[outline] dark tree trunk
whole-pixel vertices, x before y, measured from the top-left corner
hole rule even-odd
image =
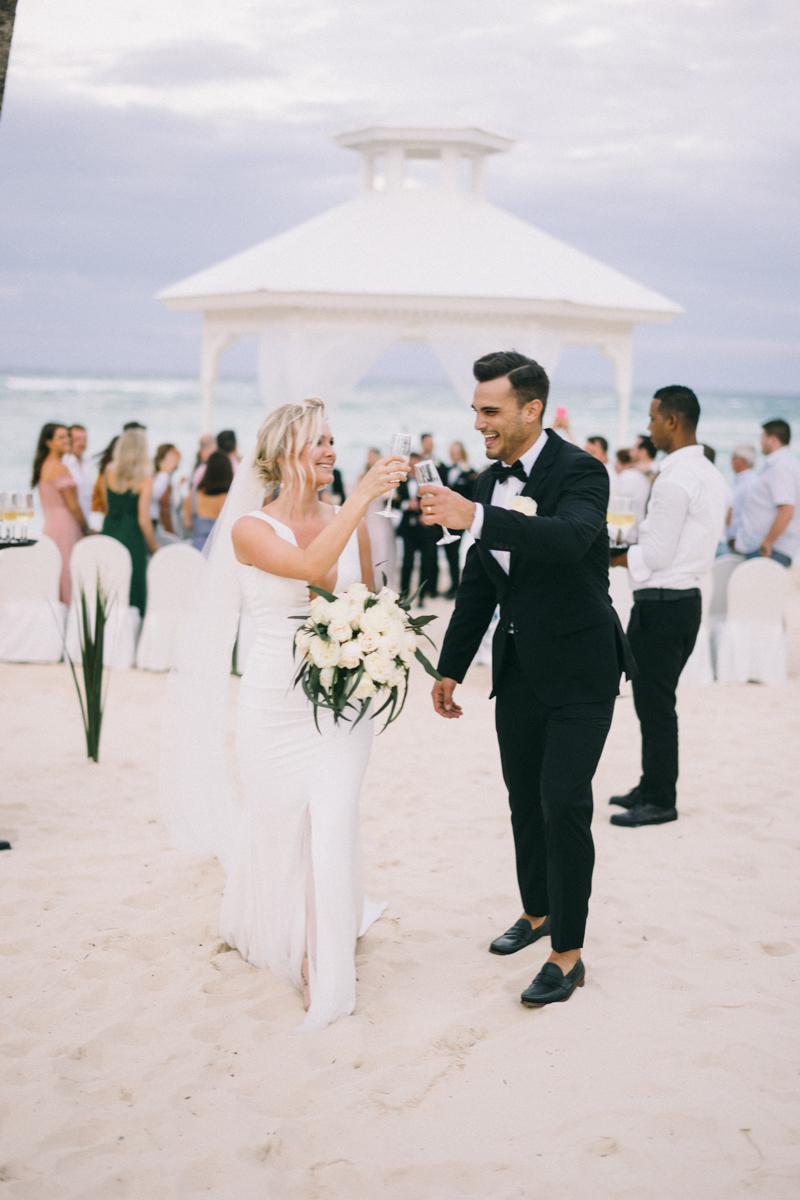
[[[0,0],[0,111],[2,106],[9,55],[12,37],[17,0]]]

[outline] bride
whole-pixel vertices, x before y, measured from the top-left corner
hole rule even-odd
[[[379,459],[339,509],[320,501],[318,492],[332,481],[335,453],[321,400],[312,399],[272,411],[259,431],[255,453],[242,463],[213,535],[200,602],[181,653],[177,677],[176,724],[169,734],[167,775],[161,774],[169,826],[179,847],[216,852],[228,874],[220,919],[220,936],[250,962],[302,991],[307,1012],[301,1031],[317,1030],[355,1009],[355,944],[383,909],[364,897],[358,796],[369,756],[373,731],[370,720],[334,725],[331,714],[320,711],[318,732],[310,704],[300,688],[292,688],[296,665],[292,651],[297,616],[308,615],[310,583],[336,592],[357,581],[373,587],[370,547],[363,517],[369,504],[405,478],[408,465],[398,457]],[[233,802],[224,761],[225,697],[240,589],[258,634],[241,681],[236,724],[236,754],[245,799],[240,811]]]

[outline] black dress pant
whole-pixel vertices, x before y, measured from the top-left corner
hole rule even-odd
[[[438,585],[438,549],[436,542],[440,534],[439,528],[416,525],[402,533],[404,550],[401,571],[401,593],[407,592],[410,587],[417,551],[420,555],[420,598],[423,599],[427,596],[436,596]]]
[[[675,807],[678,772],[678,722],[676,710],[676,689],[679,677],[694,647],[701,620],[701,597],[689,596],[676,600],[648,600],[635,602],[627,631],[628,640],[638,667],[638,673],[633,679],[633,698],[642,736],[642,775],[638,787],[643,802],[661,808]]]
[[[614,705],[614,699],[549,707],[537,699],[522,669],[512,636],[507,639],[505,655],[496,691],[496,725],[504,779],[508,791],[516,856],[517,875],[524,911],[531,916],[550,916],[552,925],[551,945],[554,951],[563,952],[583,947],[594,860],[594,846],[590,828],[593,809],[592,780],[610,727]]]

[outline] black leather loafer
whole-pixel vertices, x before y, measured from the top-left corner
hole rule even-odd
[[[491,943],[490,952],[500,955],[507,955],[512,954],[532,944],[542,937],[550,935],[551,929],[550,919],[548,915],[541,925],[534,929],[525,917],[520,918],[511,928]]]
[[[630,809],[641,804],[642,798],[637,785],[629,793],[622,795],[616,795],[611,797],[608,801],[609,805],[616,805],[626,809]]]
[[[547,962],[528,988],[521,994],[521,1003],[527,1007],[540,1007],[552,1003],[563,1002],[569,999],[576,987],[583,986],[585,978],[585,966],[580,958],[570,972],[566,976],[556,963]]]
[[[646,825],[656,825],[673,821],[678,819],[678,814],[675,807],[665,809],[649,804],[640,804],[623,813],[613,815],[610,819],[611,823],[618,826],[633,827],[638,827]]]

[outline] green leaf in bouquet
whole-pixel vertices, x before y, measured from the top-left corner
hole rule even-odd
[[[430,676],[439,681],[443,678],[424,655],[421,650],[417,649],[415,651],[415,657],[421,664],[425,670]]]
[[[335,595],[316,585],[309,585],[309,591],[313,592],[325,599],[332,604],[338,599]]]
[[[429,614],[411,618],[409,622],[415,629],[415,631],[435,620],[438,619],[436,614]]]

